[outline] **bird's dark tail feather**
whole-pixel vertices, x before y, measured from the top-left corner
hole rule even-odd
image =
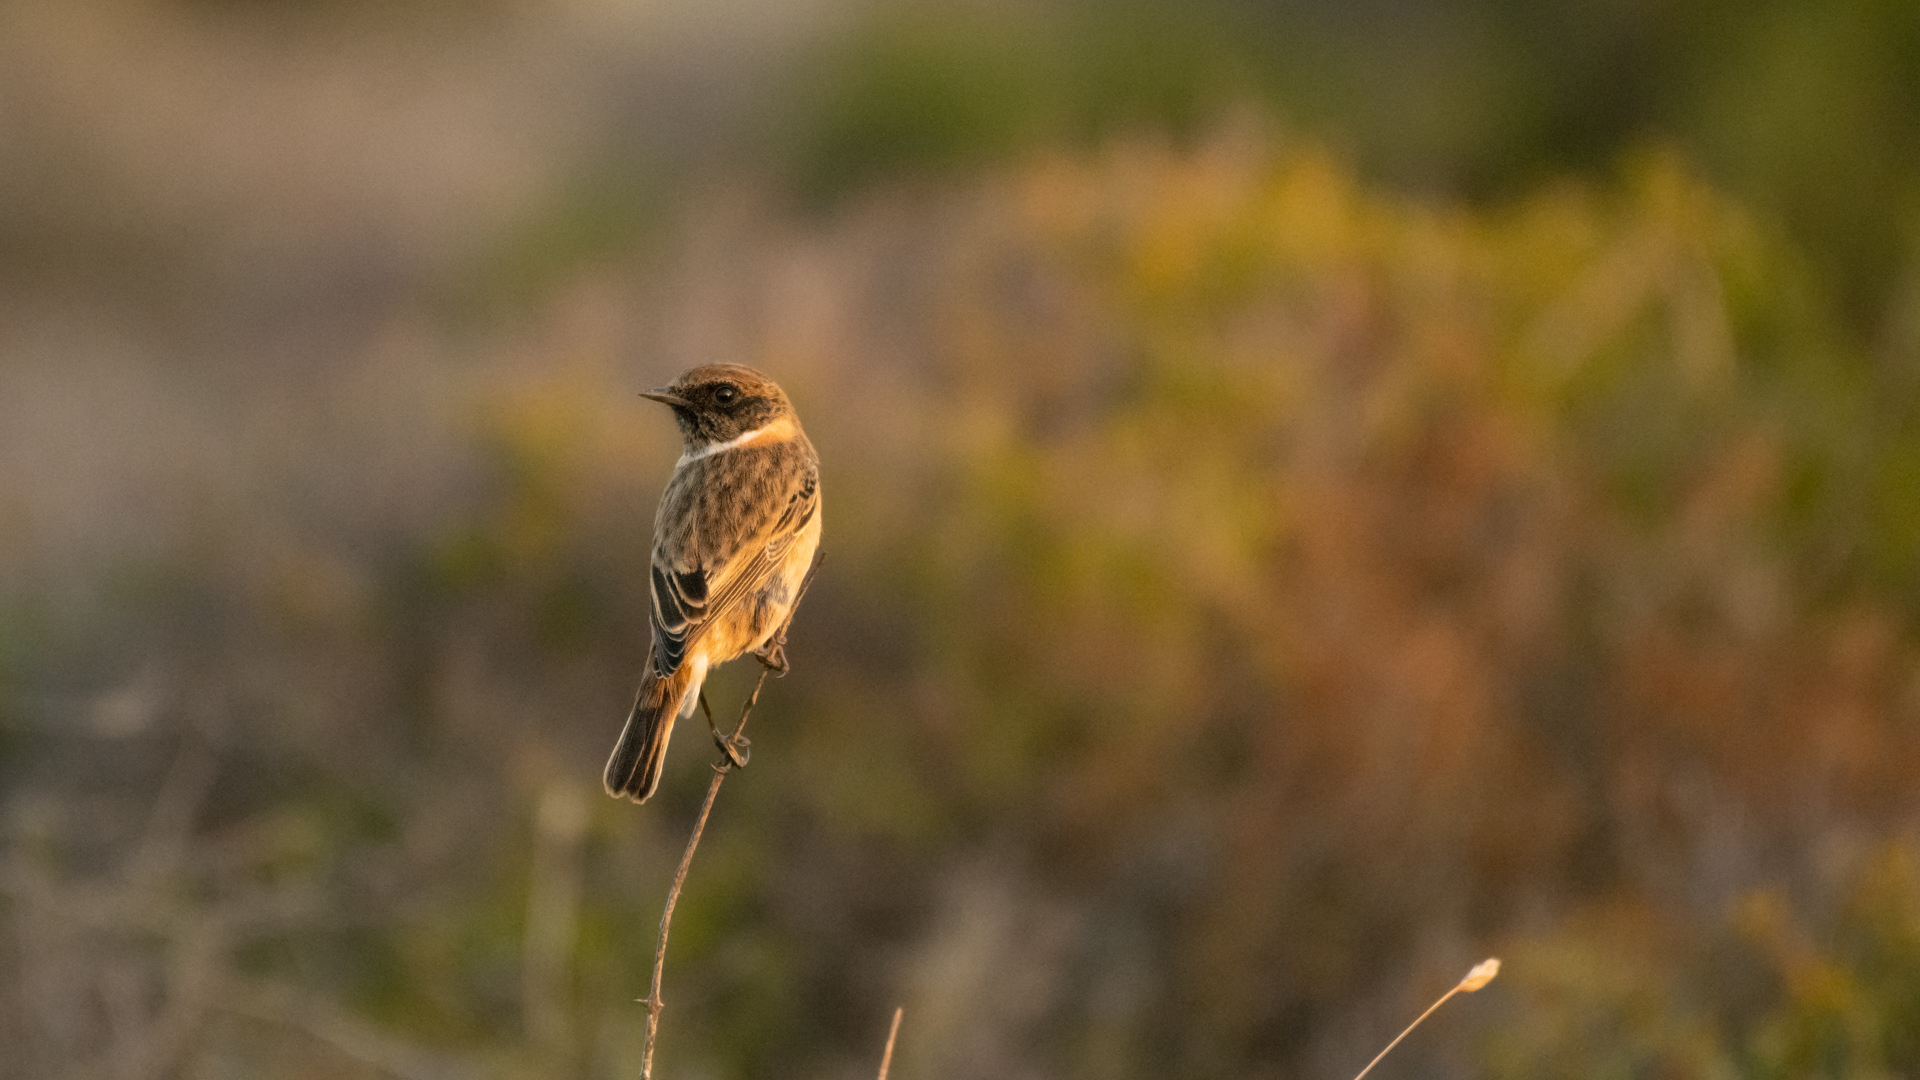
[[[603,783],[609,795],[642,803],[653,794],[658,785],[670,735],[681,706],[685,688],[681,678],[655,676],[649,668],[624,729],[606,767]]]

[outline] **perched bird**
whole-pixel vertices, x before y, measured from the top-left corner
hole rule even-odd
[[[683,436],[684,448],[656,512],[650,570],[652,644],[636,701],[603,778],[609,795],[643,802],[655,792],[675,719],[691,714],[710,668],[751,652],[775,671],[785,671],[784,630],[815,557],[822,526],[817,456],[783,390],[767,376],[745,366],[722,364],[692,368],[669,385],[642,395],[670,406]],[[737,761],[736,749],[722,741],[722,748]]]

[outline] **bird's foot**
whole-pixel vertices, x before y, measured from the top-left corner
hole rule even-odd
[[[751,754],[750,740],[742,734],[727,735],[715,730],[714,739],[716,745],[725,758],[725,762],[715,767],[730,768],[745,768],[749,762]]]
[[[724,762],[715,766],[720,769],[743,768],[748,764],[751,754],[750,741],[738,731],[730,735],[722,732],[716,724],[703,691],[700,696],[699,703],[715,743],[725,758]]]
[[[781,634],[751,655],[777,677],[784,676],[790,667],[784,651],[784,635]]]

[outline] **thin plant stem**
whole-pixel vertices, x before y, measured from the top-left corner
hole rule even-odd
[[[1436,1010],[1459,991],[1457,984],[1437,1000],[1393,1040],[1356,1076],[1355,1080],[1362,1080],[1375,1065],[1429,1015]]]
[[[662,915],[649,996],[644,1000],[648,1013],[641,1074],[643,1080],[651,1080],[652,1064],[660,1013],[663,1007],[662,984],[665,958],[672,917],[697,847],[721,785],[733,766],[732,761],[723,757],[713,768],[713,776],[669,891]],[[762,670],[732,735],[737,739],[743,731],[769,671]],[[704,710],[706,702],[703,693],[699,702]]]
[[[1458,983],[1432,1004],[1387,1045],[1353,1080],[1363,1080],[1367,1073],[1425,1019],[1451,998],[1462,991],[1475,992],[1492,980],[1498,972],[1500,965],[1498,959],[1489,959],[1476,966]]]
[[[903,1007],[896,1007],[876,1080],[887,1080],[896,1039],[903,1015]]]
[[[643,1080],[650,1080],[660,1013],[663,1007],[662,984],[664,961],[672,916],[695,851],[726,771],[716,767],[703,803],[666,900],[661,921],[649,997],[643,1000],[647,1007],[647,1023],[641,1075]]]
[[[662,914],[649,996],[641,1000],[647,1007],[647,1026],[643,1049],[641,1080],[651,1080],[653,1057],[657,1037],[660,1013],[663,1007],[662,990],[664,964],[672,917],[700,839],[722,783],[734,766],[732,759],[725,756],[713,766],[714,774],[670,888]],[[740,738],[771,669],[763,668],[742,710],[728,743],[737,742]],[[817,553],[814,562],[802,582],[788,615],[789,623],[824,558],[824,551]],[[698,701],[711,724],[711,713],[703,693]],[[787,626],[783,626],[774,638],[782,647],[785,643]]]

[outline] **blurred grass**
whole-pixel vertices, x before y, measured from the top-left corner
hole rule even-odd
[[[0,399],[0,559],[0,1067],[10,1075],[361,1076],[399,1060],[469,1076],[631,1075],[657,903],[704,782],[702,732],[682,731],[660,798],[641,811],[593,797],[576,853],[535,823],[551,792],[591,791],[646,644],[644,556],[657,489],[678,449],[666,419],[632,394],[693,362],[731,358],[777,374],[823,453],[831,560],[755,722],[755,767],[725,797],[689,885],[669,969],[666,1074],[864,1075],[891,1005],[906,1002],[902,1076],[1341,1075],[1480,955],[1508,956],[1502,982],[1400,1052],[1399,1066],[1431,1076],[1884,1076],[1913,1072],[1919,896],[1911,855],[1920,707],[1920,490],[1914,261],[1911,10],[1895,3],[1730,5],[1667,7],[1050,5],[859,13],[784,73],[780,130],[693,164],[649,151],[622,123],[513,210],[415,265],[343,225],[341,277],[287,275],[148,333],[137,317],[10,292]],[[526,979],[533,866],[578,866],[575,944],[543,990]],[[177,287],[250,280],[272,244],[242,239],[247,257]],[[324,1002],[392,1042],[365,1040],[280,1001]],[[170,355],[198,338],[234,349],[231,364]],[[273,317],[312,289],[315,322]]]
[[[370,373],[394,434],[441,447],[425,500],[362,505],[380,472],[349,473],[307,517],[328,531],[186,526],[123,603],[192,634],[130,632],[164,674],[152,727],[114,734],[40,727],[25,790],[60,793],[59,760],[154,745],[169,716],[225,715],[222,774],[197,834],[245,858],[180,870],[212,899],[296,881],[333,910],[235,948],[239,969],[315,989],[406,1040],[538,1072],[518,1019],[529,808],[557,777],[585,784],[617,719],[640,643],[645,512],[674,448],[618,356],[686,344],[781,372],[827,460],[834,559],[795,641],[796,674],[768,696],[754,769],[725,806],[686,897],[663,1068],[831,1072],[897,994],[942,1034],[902,1052],[914,1068],[1218,1074],[1315,1060],[1361,1038],[1356,1024],[1488,942],[1515,947],[1514,983],[1484,1058],[1457,1036],[1414,1066],[1602,1076],[1617,1068],[1799,1075],[1906,1052],[1873,1018],[1905,1007],[1898,923],[1913,900],[1896,874],[1864,920],[1815,838],[1895,836],[1910,802],[1914,648],[1903,471],[1908,419],[1814,299],[1792,244],[1669,156],[1640,159],[1607,185],[1558,185],[1494,212],[1428,207],[1366,184],[1336,157],[1241,124],[1197,143],[1120,139],[1090,153],[1048,153],[943,190],[850,204],[814,226],[742,227],[735,204],[688,224],[670,275],[600,263],[488,358],[464,360],[466,405],[421,428],[409,398],[441,384]],[[639,985],[653,906],[699,784],[697,730],[646,812],[596,804],[570,994],[567,1059],[593,1075],[617,1067],[631,1020],[605,1010]],[[1664,951],[1752,909],[1852,944],[1829,976],[1760,993]],[[274,573],[234,558],[262,529],[292,548]],[[67,645],[43,638],[9,678],[52,676]],[[350,426],[300,459],[308,470],[373,437]],[[1839,865],[1879,882],[1865,855]]]

